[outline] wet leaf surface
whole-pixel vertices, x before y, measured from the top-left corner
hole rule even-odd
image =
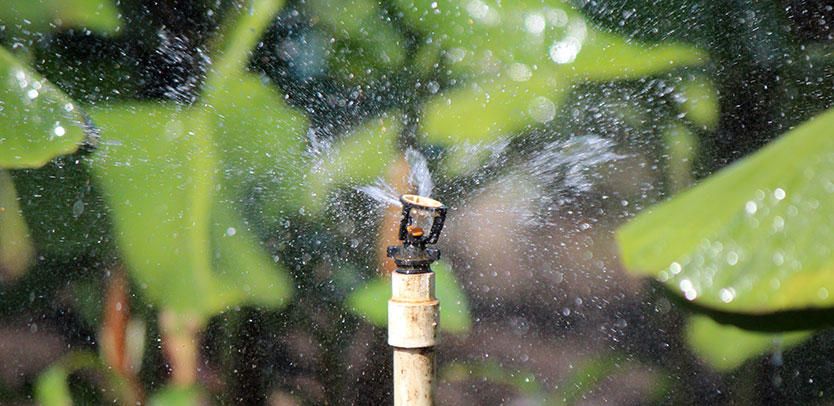
[[[831,248],[834,244],[828,225],[834,223],[834,208],[831,204],[834,152],[834,111],[828,111],[801,125],[753,155],[734,164],[688,191],[647,211],[619,230],[618,238],[626,267],[635,273],[653,276],[668,286],[672,291],[697,304],[724,311],[753,314],[809,308],[826,308],[834,304],[834,281],[830,272],[834,259]]]
[[[56,87],[28,68],[6,49],[0,47],[0,168],[38,168],[57,156],[75,152],[85,140],[92,141],[93,134],[80,108]]]

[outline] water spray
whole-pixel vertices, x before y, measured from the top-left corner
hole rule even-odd
[[[427,197],[408,194],[400,196],[403,209],[399,232],[400,245],[388,247],[388,256],[394,259],[397,269],[392,275],[392,296],[388,303],[388,342],[394,349],[394,405],[433,405],[434,359],[434,347],[438,337],[439,303],[435,295],[435,276],[430,267],[431,263],[439,259],[440,251],[427,245],[436,245],[445,221],[446,207],[438,201]]]

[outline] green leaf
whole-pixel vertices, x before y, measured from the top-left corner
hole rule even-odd
[[[501,363],[494,361],[481,361],[479,362],[453,362],[442,369],[440,373],[442,380],[454,382],[464,382],[468,380],[486,382],[488,382],[493,385],[506,385],[515,389],[520,393],[538,400],[544,404],[545,391],[541,384],[537,379],[535,373],[527,370],[513,370],[506,367]]]
[[[35,251],[30,237],[28,228],[20,208],[16,191],[11,178],[7,172],[0,170],[0,279],[14,279],[22,275],[33,262]]]
[[[432,267],[436,275],[436,294],[440,303],[440,324],[442,330],[455,334],[460,334],[468,332],[471,328],[472,324],[468,299],[465,293],[459,284],[450,265],[443,261],[438,261]]]
[[[780,311],[831,307],[834,303],[834,278],[831,271],[834,266],[834,236],[827,225],[834,223],[834,208],[831,197],[834,172],[834,109],[808,121],[755,153],[712,176],[698,186],[648,210],[620,229],[617,234],[624,264],[631,272],[653,276],[687,299],[703,306],[728,312],[762,314]]]
[[[210,138],[212,132],[205,114],[198,110],[181,111],[174,107],[155,104],[137,104],[97,111],[94,115],[102,127],[103,146],[96,153],[92,163],[95,176],[103,188],[111,210],[118,243],[133,276],[153,303],[186,314],[194,314],[204,319],[230,306],[245,303],[280,306],[290,294],[288,276],[257,244],[256,239],[230,207],[229,202],[220,200],[216,172],[219,167],[218,155]]]
[[[53,85],[15,59],[11,53],[0,46],[0,168],[37,168],[57,156],[71,153],[77,150],[89,135],[89,126],[83,114],[76,104]]]
[[[320,20],[322,24],[329,32],[323,35],[338,40],[333,49],[327,53],[332,72],[347,80],[351,81],[375,78],[397,66],[402,65],[406,58],[405,39],[402,35],[380,11],[379,3],[371,0],[349,0],[336,3],[324,0],[313,0],[305,3],[314,17]]]
[[[808,332],[778,333],[768,333],[747,331],[731,325],[722,325],[705,316],[695,316],[689,320],[686,330],[686,338],[687,342],[696,354],[714,368],[720,371],[726,371],[734,369],[742,365],[747,359],[778,350],[783,350],[800,343],[812,335]]]
[[[201,390],[197,387],[187,387],[167,386],[152,395],[148,401],[149,406],[192,406],[200,404],[203,397]]]
[[[299,192],[307,167],[303,157],[306,146],[306,131],[309,125],[305,116],[287,106],[280,93],[254,75],[248,74],[237,79],[225,82],[223,92],[226,97],[220,98],[213,104],[217,115],[215,119],[217,148],[222,156],[224,183],[235,190],[236,197],[247,196],[254,189],[258,190],[259,207],[264,218],[271,220],[267,224],[271,223],[282,214],[297,211],[304,200]]]
[[[102,34],[111,34],[117,32],[121,25],[120,14],[113,0],[12,0],[0,8],[0,25],[6,26],[14,35],[25,32],[52,32],[56,27],[65,28],[86,28]]]
[[[424,109],[425,120],[422,129],[428,142],[446,145],[464,142],[469,143],[490,142],[534,123],[545,123],[552,120],[572,84],[569,79],[559,77],[551,72],[535,72],[524,82],[518,82],[511,78],[493,79],[485,79],[460,88],[456,88],[429,100]]]
[[[251,0],[247,7],[242,7],[238,10],[238,14],[231,17],[226,20],[222,29],[222,38],[217,49],[213,50],[212,55],[215,62],[210,67],[206,80],[206,84],[202,97],[209,105],[213,105],[226,96],[227,85],[232,83],[245,73],[253,49],[260,39],[269,24],[284,4],[284,0]]]
[[[39,376],[35,385],[35,397],[38,404],[45,406],[70,406],[73,404],[69,386],[67,382],[68,374],[67,370],[62,365],[57,365],[51,367]]]
[[[306,177],[306,187],[307,207],[321,209],[330,190],[347,184],[356,185],[372,182],[383,175],[385,169],[399,154],[396,148],[396,139],[401,129],[397,113],[369,120],[349,133],[332,145],[324,148],[316,158],[309,173]]]
[[[431,266],[436,276],[436,295],[440,303],[440,329],[453,334],[460,334],[468,332],[472,324],[467,297],[457,281],[450,266],[441,260]],[[372,324],[382,327],[387,325],[387,303],[391,295],[390,278],[378,278],[351,294],[347,300],[348,307],[357,314],[365,318]]]
[[[152,303],[170,310],[179,318],[195,318],[200,322],[229,307],[247,303],[276,307],[284,304],[291,292],[288,274],[267,255],[234,207],[242,192],[237,183],[244,175],[238,171],[267,171],[271,161],[259,157],[260,153],[293,153],[284,149],[293,144],[294,133],[304,121],[287,108],[276,93],[244,73],[252,48],[283,3],[276,0],[253,0],[250,12],[241,12],[225,26],[217,57],[207,76],[204,93],[195,107],[155,104],[126,105],[97,111],[96,117],[101,120],[104,142],[91,164],[112,209],[118,243],[131,273]],[[271,107],[278,115],[262,123],[255,123]],[[261,137],[257,142],[251,142],[252,137]],[[219,172],[230,174],[223,179]]]
[[[398,0],[398,4],[404,15],[404,19],[432,40],[432,46],[438,43],[446,50],[445,59],[452,70],[462,77],[462,87],[440,95],[428,103],[423,129],[428,141],[441,144],[490,141],[536,124],[550,122],[559,108],[566,92],[575,85],[587,81],[605,81],[637,78],[670,70],[676,67],[701,64],[705,59],[704,53],[692,47],[673,43],[656,45],[640,44],[597,29],[591,25],[566,1],[557,1],[547,8],[538,1],[518,1],[489,4],[481,2],[446,3],[429,0],[415,1]]]
[[[682,82],[679,88],[679,94],[682,101],[681,110],[685,113],[688,119],[706,129],[711,130],[715,129],[718,124],[720,111],[717,90],[713,82],[703,77],[697,77]]]
[[[40,375],[35,383],[34,393],[38,404],[46,406],[64,406],[73,404],[71,392],[67,380],[69,375],[83,369],[101,373],[106,380],[104,384],[108,386],[104,392],[118,392],[124,389],[125,381],[105,366],[94,353],[86,351],[75,351],[66,354]]]
[[[676,191],[682,190],[688,188],[692,182],[692,169],[698,147],[696,135],[685,126],[673,122],[663,133],[663,140],[666,148],[668,179],[671,190]]]
[[[243,220],[226,205],[219,205],[212,216],[215,220],[212,240],[216,250],[213,263],[221,283],[226,286],[235,286],[236,289],[223,288],[217,293],[221,298],[226,297],[222,306],[227,306],[232,303],[246,302],[252,304],[273,307],[282,307],[292,295],[292,282],[287,271],[278,265],[268,254],[252,231],[248,229]]]

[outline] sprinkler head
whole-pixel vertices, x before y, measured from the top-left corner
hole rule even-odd
[[[406,194],[399,197],[403,206],[402,217],[399,230],[399,240],[403,242],[402,246],[392,246],[388,248],[388,256],[393,258],[398,266],[397,272],[410,274],[415,273],[430,272],[429,265],[440,257],[440,252],[434,248],[426,248],[427,244],[436,244],[438,240],[445,221],[446,213],[446,208],[441,202],[427,197],[410,194]]]

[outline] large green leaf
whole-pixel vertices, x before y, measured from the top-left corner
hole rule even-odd
[[[76,104],[53,85],[18,61],[11,53],[0,47],[0,168],[35,168],[43,165],[54,157],[75,152],[90,134],[90,128],[83,114]]]
[[[304,156],[306,144],[306,131],[309,125],[305,116],[287,106],[280,93],[253,75],[246,74],[239,78],[228,80],[222,90],[226,97],[219,98],[213,103],[216,113],[216,136],[217,146],[222,156],[224,181],[239,196],[249,195],[256,189],[263,217],[273,220],[283,213],[296,211],[303,202],[299,189],[306,171]]]
[[[13,33],[49,32],[57,27],[66,28],[86,28],[104,34],[117,32],[121,25],[119,12],[113,0],[11,0],[5,2],[0,9],[0,24]]]
[[[701,305],[723,311],[754,314],[811,308],[827,308],[834,305],[834,235],[829,230],[834,221],[834,205],[831,198],[834,185],[834,109],[810,120],[759,151],[712,176],[698,186],[648,210],[618,231],[617,235],[625,265],[632,272],[653,276],[687,299]]]
[[[444,331],[455,334],[469,332],[472,324],[467,297],[458,283],[450,266],[441,260],[431,266],[436,276],[436,296],[440,302],[440,328]],[[387,325],[387,303],[391,295],[391,283],[390,278],[378,278],[351,294],[347,300],[347,304],[352,311],[365,318],[371,323],[381,327]]]
[[[398,4],[403,11],[405,19],[446,50],[446,63],[465,79],[465,85],[439,95],[428,102],[423,128],[428,140],[437,143],[490,141],[534,124],[550,121],[559,107],[565,92],[582,81],[605,81],[634,78],[659,73],[676,67],[703,63],[705,57],[703,53],[692,47],[676,44],[647,45],[636,43],[594,28],[566,1],[552,1],[547,6],[536,0],[490,3],[478,1],[459,2],[413,1],[399,0]]]
[[[199,110],[179,110],[175,107],[150,104],[137,104],[95,111],[94,116],[101,125],[104,144],[92,161],[95,175],[102,187],[112,211],[117,240],[132,274],[152,302],[180,313],[207,317],[228,307],[246,302],[278,307],[287,299],[290,289],[287,275],[261,248],[227,201],[219,199],[218,155],[211,138],[212,128],[206,114]]]
[[[242,217],[237,202],[245,190],[246,175],[261,175],[252,181],[264,180],[274,162],[298,151],[298,130],[306,126],[305,120],[288,109],[278,94],[244,72],[251,50],[283,2],[275,0],[256,0],[251,5],[252,13],[241,12],[223,29],[224,35],[217,50],[218,55],[207,76],[205,90],[196,106],[149,104],[125,105],[98,110],[94,116],[100,120],[104,142],[91,163],[113,212],[117,240],[133,277],[152,302],[173,312],[177,318],[196,318],[199,322],[230,307],[246,303],[275,307],[284,304],[291,291],[288,275],[262,248]]]
[[[749,358],[779,350],[783,350],[800,343],[811,335],[807,332],[777,333],[770,333],[747,331],[731,325],[722,325],[705,316],[696,316],[690,319],[686,329],[686,339],[693,351],[714,368],[721,371],[734,369],[740,366]]]

